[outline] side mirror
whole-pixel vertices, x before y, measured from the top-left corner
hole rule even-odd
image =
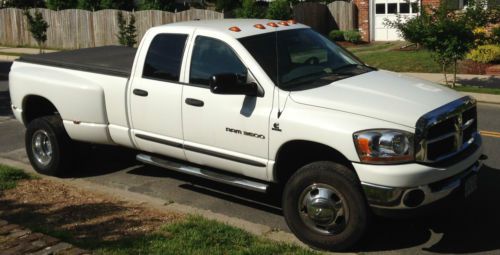
[[[217,74],[212,76],[209,83],[210,88],[211,92],[215,94],[236,95],[258,96],[259,92],[258,85],[255,83],[248,83],[242,82],[239,78],[237,74],[231,74],[225,73],[227,74]]]

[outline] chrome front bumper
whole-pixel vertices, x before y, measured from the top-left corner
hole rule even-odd
[[[377,185],[361,182],[368,202],[371,207],[385,209],[411,209],[421,207],[433,203],[446,197],[464,185],[465,181],[469,178],[476,178],[479,171],[483,164],[481,158],[464,171],[454,176],[426,185],[422,185],[417,187],[405,188],[397,188]]]

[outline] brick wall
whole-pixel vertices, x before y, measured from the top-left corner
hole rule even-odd
[[[440,0],[422,0],[421,2],[423,6],[431,6],[435,7],[439,6],[440,2]]]
[[[370,25],[369,4],[369,0],[354,0],[355,5],[357,6],[358,20],[358,27],[360,32],[361,32],[363,42],[364,41],[370,41]]]

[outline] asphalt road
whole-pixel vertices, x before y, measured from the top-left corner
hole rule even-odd
[[[425,252],[434,253],[467,253],[500,254],[500,184],[500,139],[492,136],[484,136],[485,154],[490,155],[479,177],[479,190],[469,200],[456,202],[451,206],[444,207],[426,216],[410,219],[398,219],[374,218],[370,231],[359,247],[360,252],[374,254],[413,254]],[[134,160],[136,152],[131,150],[107,147],[96,147],[88,153],[82,153],[78,167],[65,178],[81,178],[94,182],[143,194],[224,214],[288,231],[279,207],[279,192],[273,191],[269,196],[231,187],[212,182],[175,173],[159,168],[141,165]],[[7,81],[1,74],[8,70],[8,65],[0,61],[0,157],[28,162],[24,150],[24,128],[13,119],[10,112]],[[500,132],[500,105],[479,104],[479,130]]]

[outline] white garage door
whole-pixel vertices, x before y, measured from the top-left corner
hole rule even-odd
[[[384,26],[384,21],[387,19],[393,21],[397,20],[397,15],[400,14],[403,20],[413,17],[417,15],[419,6],[416,0],[409,1],[405,0],[374,0],[375,4],[374,12],[375,14],[371,17],[374,17],[374,34],[375,32],[374,41],[389,41],[402,40],[396,29],[391,28]]]

